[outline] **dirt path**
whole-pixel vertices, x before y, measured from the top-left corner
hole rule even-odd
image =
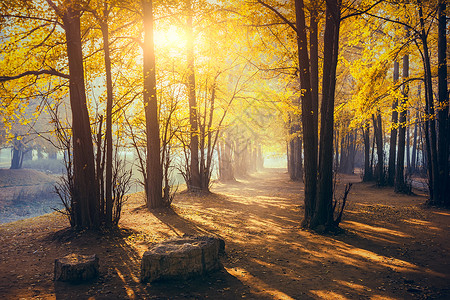
[[[215,184],[210,195],[196,195],[181,193],[175,198],[174,210],[161,210],[150,213],[145,209],[141,195],[134,195],[124,209],[119,231],[106,235],[99,233],[83,233],[78,235],[65,231],[67,224],[61,216],[51,215],[0,225],[0,298],[13,299],[23,298],[50,299],[171,299],[442,299],[450,298],[449,282],[450,268],[448,256],[450,249],[449,233],[450,215],[448,211],[425,209],[420,206],[426,199],[422,196],[404,196],[393,193],[391,189],[379,189],[368,184],[356,183],[350,195],[348,208],[342,226],[347,233],[336,236],[322,236],[299,229],[302,213],[302,184],[289,181],[283,170],[267,170],[232,184]],[[205,233],[218,235],[225,239],[227,255],[223,260],[224,270],[203,278],[181,282],[162,282],[144,286],[138,282],[140,258],[150,242],[185,234]],[[87,254],[96,253],[100,258],[101,276],[93,282],[75,285],[52,281],[54,259],[72,252]],[[342,182],[359,180],[358,176],[342,177]]]

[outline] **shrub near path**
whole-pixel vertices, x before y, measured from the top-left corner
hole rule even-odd
[[[55,213],[35,218],[0,225],[0,298],[11,299],[25,298],[62,299],[196,299],[355,299],[403,299],[450,298],[449,277],[448,253],[450,246],[448,235],[450,215],[448,211],[422,208],[425,197],[397,195],[389,189],[378,189],[369,184],[357,183],[353,185],[342,225],[346,233],[335,236],[323,236],[299,229],[302,213],[302,184],[289,181],[284,170],[268,169],[232,184],[215,183],[211,194],[198,195],[182,192],[175,197],[173,210],[146,211],[142,194],[134,194],[125,206],[119,229],[113,232],[87,232],[75,233],[67,229],[67,220]],[[172,236],[198,233],[218,235],[225,239],[227,255],[222,261],[225,268],[204,278],[173,282],[162,282],[145,285],[139,284],[140,258],[150,243],[160,241]],[[92,282],[74,285],[52,281],[54,259],[71,253],[96,254],[100,257],[100,276]],[[357,176],[342,177],[342,183],[360,180]]]

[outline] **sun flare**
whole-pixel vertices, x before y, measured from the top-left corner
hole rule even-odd
[[[169,47],[181,47],[186,44],[186,39],[185,34],[183,30],[174,26],[171,26],[166,29],[158,30],[155,33],[155,43],[157,47],[162,47],[160,48]]]

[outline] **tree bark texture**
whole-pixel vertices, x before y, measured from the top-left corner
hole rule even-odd
[[[63,19],[66,38],[68,60],[70,77],[69,82],[69,90],[72,115],[73,145],[73,182],[74,184],[73,197],[74,223],[76,228],[95,228],[99,226],[99,216],[98,189],[95,178],[95,174],[94,155],[89,116],[86,100],[84,77],[82,47],[80,25],[80,11],[76,10],[69,6],[64,12]]]

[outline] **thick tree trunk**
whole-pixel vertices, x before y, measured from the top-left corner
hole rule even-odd
[[[76,228],[97,228],[99,225],[99,218],[98,187],[96,183],[93,146],[91,132],[89,115],[86,100],[84,77],[82,49],[80,26],[80,11],[76,10],[69,6],[65,11],[63,17],[64,26],[66,37],[67,50],[70,76],[69,83],[69,90],[72,115],[73,147],[73,198],[74,224]]]
[[[156,69],[153,33],[153,17],[152,0],[143,0],[144,24],[145,35],[144,39],[143,64],[144,88],[143,94],[145,110],[147,137],[147,183],[148,187],[147,198],[147,207],[151,209],[163,206],[162,189],[162,169],[160,157],[160,147],[159,124],[158,109],[156,87]]]
[[[304,219],[302,223],[303,227],[310,227],[315,208],[317,183],[317,133],[318,131],[314,121],[316,117],[317,111],[314,111],[315,106],[311,87],[311,79],[309,65],[309,60],[307,48],[306,27],[305,22],[304,5],[303,0],[295,0],[296,20],[297,35],[298,57],[300,80],[300,88],[304,91],[301,97],[302,109],[303,145],[304,150],[305,200],[305,212]]]
[[[322,91],[321,118],[319,157],[318,184],[318,193],[315,212],[312,222],[312,227],[316,227],[320,225],[327,226],[334,226],[332,205],[333,197],[333,150],[334,106],[337,62],[338,58],[340,18],[340,9],[338,1],[327,1],[326,20],[324,38],[324,53]]]
[[[392,128],[390,134],[389,162],[388,163],[388,174],[387,183],[390,187],[394,185],[395,175],[395,168],[397,139],[398,113],[397,109],[398,103],[398,99],[394,99],[392,107]],[[398,61],[394,61],[393,80],[395,85],[399,79],[399,65]]]
[[[446,11],[446,0],[439,0],[438,19],[438,102],[439,106],[438,117],[438,147],[439,151],[438,156],[438,172],[439,184],[442,188],[438,196],[437,201],[445,206],[450,206],[450,193],[449,162],[450,140],[449,142],[450,132],[449,101],[447,74],[447,47],[446,28],[447,24]]]

